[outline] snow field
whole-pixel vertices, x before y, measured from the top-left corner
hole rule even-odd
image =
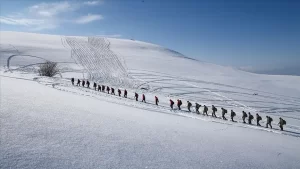
[[[269,132],[259,132],[255,130],[217,123],[208,122],[161,113],[157,113],[143,109],[138,109],[120,104],[111,103],[89,96],[83,96],[68,92],[64,92],[48,86],[41,85],[33,81],[1,77],[1,95],[6,100],[2,100],[0,161],[3,168],[200,168],[296,168],[300,167],[299,158],[299,141],[298,137],[282,136]],[[24,90],[11,90],[19,83],[23,84]],[[124,99],[112,99],[117,102]],[[109,99],[105,95],[105,100]],[[84,91],[81,93],[89,93]],[[19,106],[11,106],[17,104]]]
[[[71,37],[0,31],[0,57],[1,107],[0,168],[167,168],[299,168],[300,104],[300,78],[296,76],[279,76],[259,75],[191,59],[177,52],[160,46],[138,41],[108,38],[90,37]],[[219,119],[187,112],[186,103],[189,99],[194,106],[196,101],[202,105],[201,112],[204,104],[208,106],[210,115],[212,103],[218,108],[217,116],[221,117],[221,107],[228,109],[227,120],[232,108],[237,114],[235,123]],[[128,99],[71,85],[70,77],[83,80],[95,81],[99,84],[114,87],[117,95],[117,88],[128,89]],[[265,116],[270,115],[273,119],[274,130],[241,123],[241,114],[243,110],[252,114],[259,113],[263,119],[260,125],[265,126]],[[61,75],[53,78],[37,77],[37,66],[47,60],[59,63]],[[169,98],[176,103],[177,98],[183,100],[182,111],[170,110]],[[288,121],[284,131],[280,131],[277,125],[279,116]],[[139,102],[134,101],[133,92],[139,93]],[[154,95],[159,97],[159,106],[154,105]],[[141,103],[141,97],[144,92],[147,103]]]

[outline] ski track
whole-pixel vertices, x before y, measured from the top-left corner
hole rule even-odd
[[[104,82],[120,86],[124,86],[133,87],[136,82],[129,76],[124,59],[118,57],[114,52],[110,50],[110,42],[106,38],[94,37],[88,37],[88,39],[69,37],[64,37],[62,41],[63,46],[66,46],[67,43],[71,50],[71,56],[78,64],[82,65],[89,74],[89,79],[99,82]]]

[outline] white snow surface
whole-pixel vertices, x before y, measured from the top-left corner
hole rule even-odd
[[[241,71],[230,67],[226,67],[191,59],[175,51],[156,45],[138,41],[98,37],[72,37],[1,31],[0,36],[1,96],[0,105],[0,168],[279,168],[300,168],[300,77],[293,76],[260,75]],[[232,122],[187,112],[186,107],[186,100],[208,106],[211,115],[210,105],[214,104],[218,108],[217,115],[220,116],[221,107],[228,108],[227,116],[228,120],[231,108],[237,113],[236,122]],[[70,77],[85,79],[102,84],[128,90],[128,99],[85,88],[70,85]],[[274,120],[272,129],[241,123],[241,114],[243,110],[253,114],[258,113],[263,117],[262,126],[265,126],[265,116],[270,115]],[[47,60],[57,62],[61,70],[60,76],[51,78],[37,76],[37,66]],[[176,101],[177,97],[183,100],[183,111],[169,109],[169,99]],[[147,103],[136,102],[133,98],[133,92],[146,95]],[[279,116],[288,121],[284,131],[280,131],[277,125]],[[159,106],[154,105],[154,95],[159,97]]]

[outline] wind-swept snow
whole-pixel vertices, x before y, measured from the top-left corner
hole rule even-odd
[[[0,164],[5,168],[300,168],[300,149],[300,78],[296,76],[279,76],[261,75],[245,72],[231,68],[193,60],[179,53],[160,46],[138,41],[108,38],[90,37],[71,37],[11,32],[0,32],[1,96],[1,113]],[[213,103],[218,109],[217,116],[221,114],[220,107],[237,112],[236,123],[186,112],[186,100],[209,106],[209,115],[211,112],[210,107]],[[116,88],[127,89],[129,95],[128,99],[85,88],[71,85],[70,77],[85,79]],[[265,127],[265,115],[273,116],[273,130],[241,123],[241,114],[243,110],[252,114],[259,113],[263,118],[261,124]],[[61,77],[49,78],[37,77],[36,70],[37,66],[46,60],[57,62],[61,70]],[[169,109],[169,99],[183,99],[183,111]],[[136,102],[133,98],[133,92],[145,93],[147,103]],[[280,131],[277,125],[279,116],[288,121],[284,131]],[[159,106],[154,105],[154,95],[159,97]]]

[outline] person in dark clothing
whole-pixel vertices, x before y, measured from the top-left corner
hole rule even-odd
[[[142,98],[142,102],[145,102],[146,104],[145,95],[143,93]]]
[[[261,126],[259,122],[259,121],[263,119],[262,118],[257,112],[256,115],[257,126]]]
[[[273,120],[270,116],[266,116],[267,120],[266,127],[267,129],[270,124],[270,128],[272,129],[272,127],[271,123]]]
[[[232,109],[231,112],[231,121],[235,122],[233,118],[237,115],[236,114]]]
[[[187,101],[187,107],[189,112],[191,112],[190,107],[191,109],[192,103],[188,101]]]
[[[200,114],[199,109],[201,106],[200,104],[196,103],[195,102],[195,107],[197,115],[198,114]]]
[[[205,113],[208,117],[208,112],[207,114],[208,110],[208,108],[205,104],[204,106],[203,115],[205,115]]]
[[[80,86],[81,81],[78,79],[77,82],[77,86]]]
[[[171,109],[173,109],[174,101],[170,99],[170,105]]]
[[[101,91],[101,85],[98,85],[98,91]]]
[[[221,108],[222,110],[222,118],[223,120],[227,120],[225,116],[225,115],[227,112],[227,110],[223,108]]]
[[[72,85],[74,85],[74,83],[75,79],[73,78],[71,78]]]
[[[110,87],[108,85],[106,89],[108,94],[110,93]]]
[[[124,98],[127,98],[127,90],[125,88],[124,93]]]
[[[135,96],[133,97],[137,100],[135,101],[138,101],[138,93],[135,92]]]
[[[122,90],[118,89],[118,96],[121,97],[121,91]]]
[[[102,85],[102,92],[105,92],[105,87],[106,86]]]
[[[181,110],[181,106],[180,108],[181,104],[181,100],[179,99],[178,98],[177,103],[178,109]]]
[[[82,87],[85,87],[85,82],[86,81],[82,80]]]
[[[155,103],[157,106],[159,101],[157,96],[155,96]]]
[[[87,79],[87,88],[90,88],[89,85],[90,87],[90,83]]]
[[[243,112],[242,119],[243,119],[243,123],[246,123],[245,120],[247,116],[247,114],[244,110]]]
[[[283,130],[283,125],[286,125],[286,121],[284,120],[280,117],[279,119],[279,123],[278,124],[281,130],[282,132]]]
[[[251,115],[250,111],[248,114],[248,123],[251,124],[252,124],[252,120],[254,119],[253,115]]]
[[[96,92],[97,84],[94,82],[93,86]]]
[[[113,88],[111,88],[111,94],[115,95],[115,89]]]
[[[212,117],[218,118],[217,117],[215,113],[217,110],[217,109],[213,104],[212,107]]]

